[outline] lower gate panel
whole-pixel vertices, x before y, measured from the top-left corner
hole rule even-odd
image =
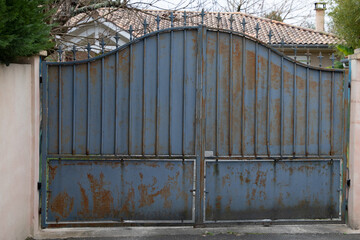
[[[170,160],[68,160],[49,159],[48,164],[48,182],[47,223],[108,222],[160,222],[193,222],[193,205],[194,201],[192,191],[194,187],[194,161]]]
[[[338,219],[340,214],[339,210],[340,202],[339,194],[340,188],[340,160],[322,160],[300,161],[296,160],[282,161],[277,161],[269,160],[259,161],[241,160],[224,161],[206,160],[206,173],[205,222],[224,221],[238,221],[268,219],[274,220],[281,219]]]

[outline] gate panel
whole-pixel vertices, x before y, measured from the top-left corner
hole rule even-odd
[[[78,160],[66,160],[50,159],[49,163],[48,224],[84,221],[104,221],[127,222],[134,221],[169,222],[193,221],[193,197],[189,189],[193,189],[194,181],[194,161],[170,160],[159,161],[155,160],[131,160],[125,161],[109,160],[94,160],[90,161]]]
[[[327,219],[339,217],[339,193],[337,187],[340,181],[340,160],[319,160],[303,161],[287,160],[276,162],[269,160],[258,161],[234,160],[230,161],[222,160],[217,161],[209,159],[206,163],[206,191],[208,192],[205,199],[206,205],[205,222],[238,221],[265,219],[269,219],[273,220],[282,219]]]
[[[45,104],[44,119],[48,120],[45,133],[45,141],[46,151],[43,156],[44,174],[43,226],[50,224],[81,224],[91,222],[102,223],[107,222],[120,223],[181,223],[194,222],[195,168],[195,130],[197,55],[197,31],[192,29],[181,31],[171,31],[159,33],[137,40],[113,52],[88,61],[56,63],[46,63],[44,68],[48,81],[45,87]]]
[[[233,221],[256,221],[261,219],[282,220],[300,219],[304,220],[327,219],[340,219],[340,196],[343,154],[341,148],[343,144],[342,105],[344,94],[343,87],[344,71],[329,70],[310,67],[293,61],[265,45],[247,37],[223,32],[208,30],[207,34],[206,77],[206,144],[205,171],[204,222]]]
[[[259,156],[276,157],[291,156],[297,158],[302,158],[310,156],[326,157],[343,155],[341,151],[335,149],[335,136],[341,137],[336,140],[342,146],[342,121],[343,86],[344,72],[340,70],[329,70],[315,68],[294,62],[288,58],[262,44],[247,38],[227,33],[208,30],[207,37],[206,76],[206,150],[213,152],[215,156],[230,156],[253,157]]]

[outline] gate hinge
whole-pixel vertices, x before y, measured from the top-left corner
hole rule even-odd
[[[41,188],[41,182],[37,182],[37,188],[40,192]]]
[[[351,182],[351,180],[349,179],[347,179],[346,183],[349,188],[350,188]]]

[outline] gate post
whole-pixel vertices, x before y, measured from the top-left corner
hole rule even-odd
[[[206,26],[200,25],[198,29],[197,50],[197,60],[196,95],[196,190],[195,213],[195,227],[203,224],[204,216],[203,206],[204,196],[204,171],[205,131],[205,98],[205,76],[204,72],[205,70],[206,48],[206,31],[207,33]]]
[[[349,175],[350,183],[348,201],[348,223],[351,228],[358,229],[360,228],[360,161],[360,49],[356,49],[354,54],[350,56],[350,64],[351,83],[350,126],[349,149]]]

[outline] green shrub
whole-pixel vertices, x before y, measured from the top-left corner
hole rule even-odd
[[[8,64],[13,61],[18,57],[23,56],[30,56],[38,53],[42,50],[47,50],[52,46],[52,42],[50,40],[50,31],[51,27],[45,23],[46,14],[44,11],[44,5],[47,0],[0,0],[0,62],[3,63]]]
[[[329,14],[333,21],[334,29],[339,36],[345,40],[345,44],[347,48],[351,49],[355,49],[360,47],[360,0],[330,0],[330,12]]]

